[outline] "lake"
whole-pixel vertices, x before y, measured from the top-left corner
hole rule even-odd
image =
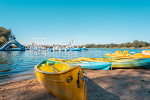
[[[135,51],[135,49],[105,49],[100,48],[98,49],[88,49],[88,51],[60,51],[62,52],[56,51],[29,51],[31,50],[23,51],[0,51],[0,84],[2,84],[10,82],[22,80],[26,79],[35,78],[34,71],[34,66],[41,62],[45,59],[50,58],[58,58],[67,59],[71,59],[79,57],[85,57],[100,58],[107,53],[113,53],[117,50],[123,51],[126,50],[131,51]],[[136,49],[136,50],[140,52],[145,49]]]

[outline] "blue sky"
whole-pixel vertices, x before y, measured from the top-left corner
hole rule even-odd
[[[83,44],[95,43],[96,44],[118,43],[131,42],[134,40],[140,40],[150,42],[150,0],[0,0],[0,26],[4,27],[8,29],[12,29],[13,34],[15,35],[18,41],[24,44],[30,44],[34,42],[38,44],[66,44],[69,42],[70,38],[74,37],[78,45]]]

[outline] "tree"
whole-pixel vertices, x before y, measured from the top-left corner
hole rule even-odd
[[[141,41],[140,44],[141,47],[145,47],[148,46],[148,43],[143,41]]]
[[[129,48],[130,46],[131,48],[132,44],[131,42],[127,42],[126,44],[125,42],[125,47]]]
[[[0,27],[0,46],[1,46],[8,41],[10,37],[12,37],[11,29],[7,29],[3,27]]]
[[[133,42],[133,46],[137,48],[140,47],[140,42],[138,40],[134,40]]]

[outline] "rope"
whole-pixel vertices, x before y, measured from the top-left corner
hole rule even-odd
[[[80,79],[84,81],[85,78],[86,83],[88,81],[88,77],[86,73],[83,71],[81,72],[85,73],[86,76],[83,76],[83,78],[80,77],[80,70],[78,74],[78,75]]]
[[[80,70],[78,74],[78,75],[80,79],[84,81],[83,84],[83,100],[84,100],[85,93],[84,89],[85,91],[85,84],[88,80],[88,79],[87,76],[88,78],[87,74],[83,71],[82,72],[86,74],[86,76],[83,76],[83,78],[80,77]]]
[[[83,89],[83,100],[84,100],[85,92],[84,94],[85,90],[84,92],[85,86],[85,84],[86,80],[84,78]]]

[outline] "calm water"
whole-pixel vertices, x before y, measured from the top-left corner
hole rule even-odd
[[[39,63],[45,59],[50,58],[55,58],[70,59],[80,57],[89,57],[98,58],[102,57],[106,53],[112,53],[118,50],[125,51],[123,50],[135,51],[132,49],[90,49],[87,51],[60,51],[62,52],[57,51],[53,52],[49,51],[41,51],[43,52],[37,51],[0,51],[0,84],[2,84],[8,82],[16,81],[30,78],[34,78],[35,77],[34,72],[34,66]],[[142,51],[142,49],[137,49],[137,51]]]

